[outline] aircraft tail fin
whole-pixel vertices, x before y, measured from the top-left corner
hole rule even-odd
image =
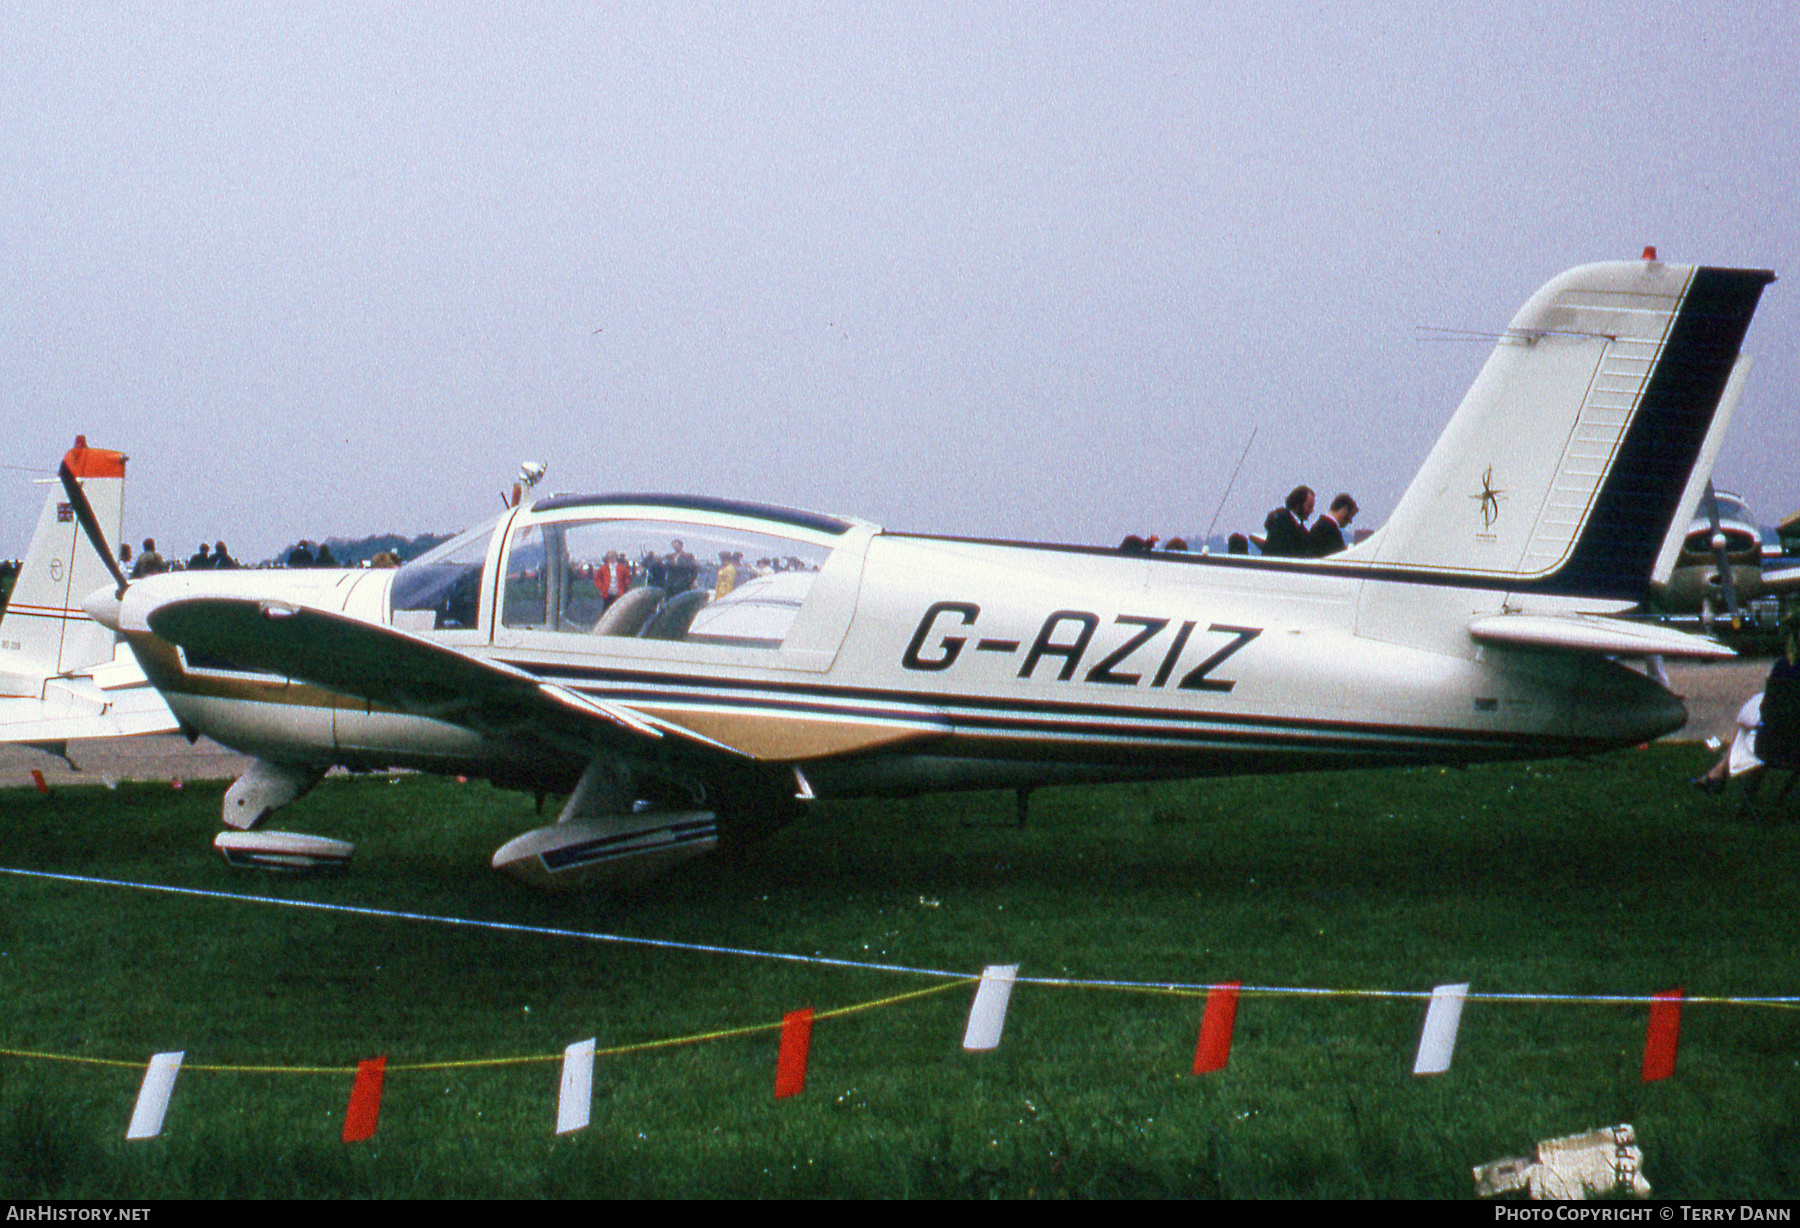
[[[1641,600],[1675,520],[1690,517],[1742,380],[1733,380],[1742,341],[1764,287],[1775,278],[1769,271],[1674,265],[1648,260],[1579,266],[1546,283],[1516,315],[1370,551],[1371,561],[1391,568],[1460,576],[1516,591],[1628,601]]]
[[[53,481],[0,623],[0,693],[38,695],[42,679],[112,661],[115,650],[115,633],[90,619],[80,602],[95,589],[112,581],[109,569],[87,537],[60,484]],[[122,526],[125,455],[117,452],[87,447],[83,436],[63,459],[83,489],[108,540],[118,541]]]

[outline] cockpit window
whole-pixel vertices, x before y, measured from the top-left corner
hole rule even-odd
[[[507,557],[502,622],[509,628],[690,642],[750,648],[780,648],[831,549],[813,542],[736,528],[633,519],[538,523],[515,530]]]
[[[1726,491],[1717,491],[1709,498],[1703,495],[1696,511],[1696,518],[1710,521],[1714,514],[1713,510],[1716,505],[1718,519],[1723,520],[1738,520],[1746,524],[1755,524],[1754,517],[1746,503],[1736,495]]]
[[[400,568],[396,573],[390,590],[391,622],[398,629],[414,631],[476,629],[479,619],[479,600],[486,555],[499,517],[495,517],[439,546]]]

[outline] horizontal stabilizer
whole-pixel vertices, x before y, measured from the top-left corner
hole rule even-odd
[[[1736,656],[1734,651],[1710,640],[1662,627],[1595,616],[1502,614],[1475,620],[1468,628],[1472,637],[1482,644],[1633,657],[1657,656],[1697,659],[1722,659]]]

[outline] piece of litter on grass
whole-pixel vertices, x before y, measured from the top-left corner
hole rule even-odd
[[[1635,1143],[1635,1129],[1628,1123],[1536,1143],[1532,1157],[1506,1157],[1472,1169],[1476,1196],[1486,1198],[1509,1196],[1543,1200],[1584,1200],[1591,1197],[1618,1196],[1649,1198],[1652,1189],[1642,1173],[1643,1155]]]

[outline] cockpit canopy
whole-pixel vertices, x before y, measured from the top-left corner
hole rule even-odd
[[[835,550],[858,523],[812,513],[696,496],[639,495],[557,496],[485,521],[398,570],[390,592],[393,625],[411,631],[472,631],[482,626],[484,570],[498,557],[497,588],[486,589],[500,629],[511,632],[674,640],[731,648],[776,649],[783,648]],[[508,534],[504,542],[493,541],[502,526]]]
[[[514,530],[507,556],[501,619],[506,628],[670,640],[754,648],[780,648],[831,549],[815,541],[775,535],[734,526],[705,525],[669,519],[606,518],[528,523]]]

